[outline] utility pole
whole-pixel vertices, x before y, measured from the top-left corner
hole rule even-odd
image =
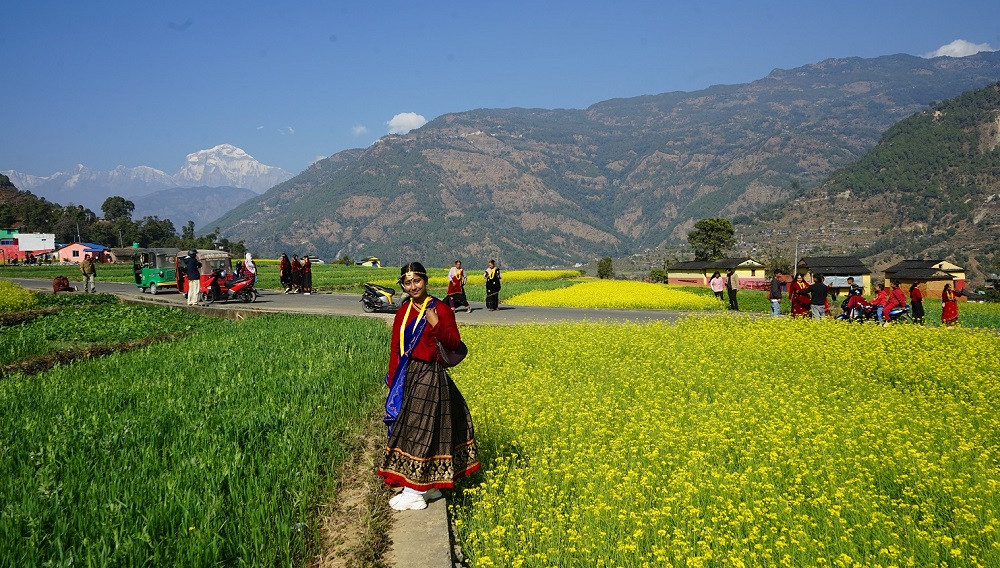
[[[796,277],[798,268],[798,238],[796,238],[795,243],[794,257],[793,266],[793,273],[792,275],[793,279]]]

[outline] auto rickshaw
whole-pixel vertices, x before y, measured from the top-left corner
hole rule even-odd
[[[209,249],[196,249],[197,259],[201,262],[199,287],[200,291],[199,300],[207,293],[214,279],[213,271],[220,270],[225,274],[230,274],[232,271],[230,254],[225,251]],[[184,251],[180,251],[175,261],[176,273],[176,285],[179,293],[186,294],[188,290],[188,281],[186,273],[186,261],[188,254]]]
[[[136,249],[132,256],[134,276],[136,284],[144,294],[148,289],[150,294],[156,295],[160,289],[173,287],[177,286],[176,269],[176,258],[179,251],[175,248],[151,248],[147,249]]]

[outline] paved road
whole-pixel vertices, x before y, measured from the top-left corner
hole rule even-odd
[[[690,312],[667,310],[635,310],[560,308],[502,305],[497,313],[488,311],[483,304],[474,305],[471,313],[460,311],[455,315],[459,324],[479,325],[483,324],[506,325],[587,321],[673,321]],[[388,313],[368,314],[362,311],[359,294],[328,293],[316,293],[308,296],[300,294],[284,294],[280,291],[262,290],[257,301],[252,303],[233,302],[227,303],[213,303],[209,309],[227,310],[238,313],[251,312],[279,312],[336,315],[366,316],[390,320],[394,314]],[[186,300],[182,295],[168,291],[153,296],[147,293],[141,293],[135,285],[97,282],[98,292],[115,294],[124,299],[167,305],[184,306]],[[28,289],[51,291],[51,280],[12,278],[11,280]]]

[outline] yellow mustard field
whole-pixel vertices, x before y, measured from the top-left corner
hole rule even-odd
[[[724,308],[723,304],[713,297],[694,294],[683,290],[673,289],[664,285],[634,281],[606,280],[595,280],[553,290],[533,290],[507,299],[504,303],[520,305],[562,307],[595,308],[700,310],[720,310]]]
[[[459,541],[471,566],[734,566],[1000,566],[1000,385],[1000,340],[994,332],[915,327],[848,326],[827,322],[700,316],[669,324],[582,324],[462,329],[471,355],[452,373],[471,407],[484,466],[452,506]]]

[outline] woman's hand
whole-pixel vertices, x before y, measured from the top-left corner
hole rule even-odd
[[[437,326],[440,320],[435,308],[430,308],[426,310],[425,315],[427,322],[432,328]]]

